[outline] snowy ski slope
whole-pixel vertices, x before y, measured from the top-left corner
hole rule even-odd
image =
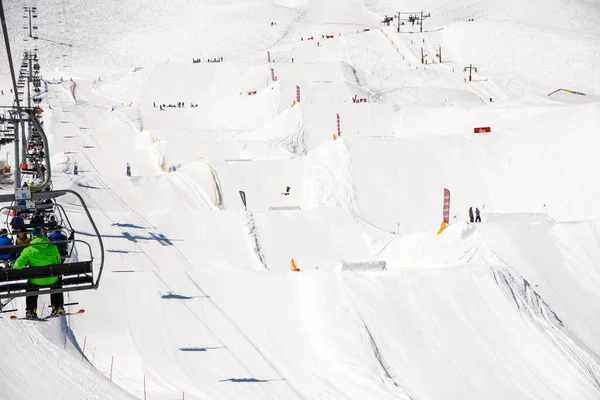
[[[596,399],[600,397],[600,210],[600,163],[596,154],[600,114],[600,2],[590,0],[504,1],[278,0],[127,1],[35,0],[5,3],[15,59],[23,51],[21,6],[38,6],[42,75],[49,85],[42,102],[56,188],[72,188],[83,194],[105,239],[107,265],[99,291],[70,294],[68,301],[78,301],[87,314],[48,322],[11,321],[0,315],[0,399],[136,399],[157,399],[557,399]],[[383,16],[422,10],[429,14],[421,34],[415,26],[381,27]],[[81,240],[92,234],[79,209],[66,200],[65,206]],[[452,192],[450,225],[439,237],[444,187]],[[466,224],[469,206],[483,209],[483,224]],[[9,92],[6,62],[0,68],[0,87]],[[471,63],[479,69],[470,83],[463,68]],[[473,135],[478,126],[491,126],[491,134]],[[560,88],[586,93],[584,97],[564,92],[547,95]],[[239,198],[241,189],[247,194],[247,211]],[[433,62],[440,45],[444,63]],[[184,101],[185,108],[158,107]],[[125,163],[130,163],[133,177],[125,177]],[[342,136],[335,140],[338,114]],[[71,77],[76,84],[75,98],[70,94]],[[11,303],[23,313],[24,300]],[[302,99],[293,105],[298,85]],[[291,272],[292,257],[301,272]],[[428,64],[420,64],[422,46]],[[205,61],[223,56],[221,64]],[[81,174],[71,174],[76,162]]]

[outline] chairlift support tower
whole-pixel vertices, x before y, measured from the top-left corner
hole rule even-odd
[[[397,18],[397,33],[401,32],[400,31],[400,26],[404,24],[400,21],[405,21],[412,22],[416,21],[420,27],[420,32],[423,33],[423,23],[424,19],[431,17],[430,13],[424,13],[423,11],[417,12],[403,12],[399,11],[395,17]],[[405,18],[402,18],[402,15],[409,15]]]
[[[477,67],[472,66],[472,64],[471,63],[468,67],[464,67],[463,70],[465,73],[468,69],[469,73],[469,76],[468,81],[471,82],[472,80],[472,71],[477,72]]]

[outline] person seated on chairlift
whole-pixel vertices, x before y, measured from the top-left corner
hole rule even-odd
[[[51,215],[49,220],[48,223],[48,229],[53,230],[51,229],[56,229],[58,225],[56,219],[57,218],[53,215]]]
[[[30,243],[31,239],[28,234],[26,228],[21,228],[21,232],[18,235],[16,241],[16,245],[27,245]]]
[[[51,242],[57,242],[61,241],[74,240],[74,231],[75,230],[71,229],[70,236],[68,237],[63,233],[61,229],[57,229],[57,230],[51,233],[48,237]],[[57,243],[56,245],[62,258],[68,256],[68,243]]]
[[[43,267],[51,265],[61,264],[62,261],[56,245],[51,244],[49,239],[43,235],[43,229],[38,226],[33,229],[31,242],[29,246],[25,248],[15,262],[13,269],[17,271],[26,267],[33,268]],[[62,282],[60,276],[49,276],[47,277],[29,278],[27,291],[37,291],[40,287],[61,288]],[[64,315],[64,298],[63,293],[52,293],[51,296],[52,315]],[[26,297],[26,318],[29,319],[37,318],[37,305],[38,295],[31,295]]]
[[[41,203],[45,205],[47,204],[49,206],[40,209],[41,211],[46,212],[51,212],[53,207],[53,203],[51,199],[47,199],[45,200]]]
[[[10,246],[14,245],[13,239],[8,237],[8,230],[4,228],[0,230],[0,246]],[[11,257],[11,253],[0,253],[0,260],[7,260]]]
[[[21,211],[17,211],[17,215],[12,218],[10,223],[12,228],[14,229],[14,228],[25,224],[24,220],[21,214]]]
[[[41,212],[40,211],[36,211],[35,215],[31,218],[30,223],[33,226],[40,226],[44,224],[44,218]]]

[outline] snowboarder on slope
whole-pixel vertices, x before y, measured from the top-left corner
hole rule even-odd
[[[480,211],[477,207],[475,211],[475,213],[476,217],[475,222],[481,222]]]
[[[286,186],[286,188],[285,192],[282,193],[282,195],[289,195],[290,193],[291,188],[290,186]]]
[[[472,207],[470,207],[469,210],[468,215],[469,213],[469,219],[472,224],[474,221],[474,216]]]

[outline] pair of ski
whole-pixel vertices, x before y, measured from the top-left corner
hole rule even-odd
[[[12,320],[18,320],[31,321],[44,322],[54,318],[58,318],[58,317],[75,315],[79,314],[82,314],[86,311],[83,309],[79,309],[78,311],[72,312],[66,312],[65,314],[61,315],[55,315],[49,314],[48,316],[41,318],[35,318],[29,319],[25,317],[18,317],[14,315],[10,316],[11,321]]]

